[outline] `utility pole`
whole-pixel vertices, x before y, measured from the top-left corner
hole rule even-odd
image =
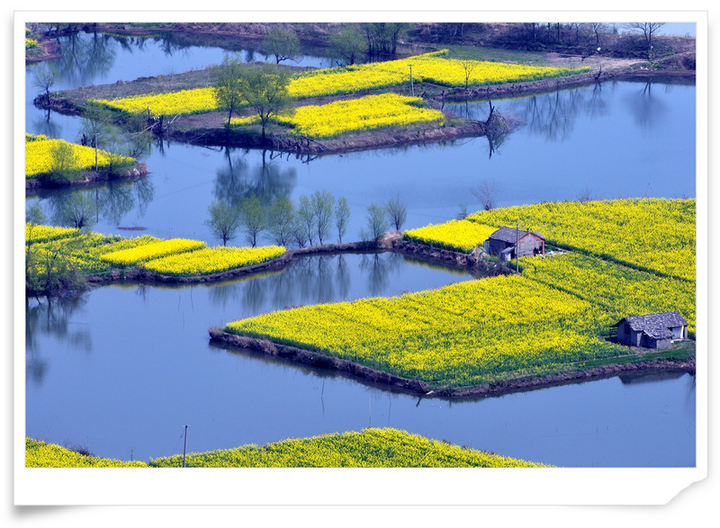
[[[183,468],[187,467],[186,466],[186,460],[187,440],[187,436],[188,426],[186,423],[185,428],[184,448],[183,455]]]
[[[516,258],[516,273],[519,273],[519,250],[518,246],[519,242],[519,224],[516,224],[516,242],[515,246]]]
[[[410,70],[411,88],[411,93],[414,98],[414,87],[412,69],[412,64],[409,64]]]

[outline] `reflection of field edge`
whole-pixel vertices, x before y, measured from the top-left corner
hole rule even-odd
[[[614,377],[622,373],[650,371],[685,372],[695,376],[695,355],[684,359],[658,358],[609,364],[578,370],[570,366],[566,371],[544,375],[504,379],[471,387],[456,387],[448,385],[434,388],[429,384],[415,379],[407,379],[354,362],[336,357],[317,351],[279,343],[266,339],[243,336],[226,332],[219,327],[209,328],[210,341],[230,347],[247,349],[267,355],[282,358],[308,366],[335,370],[355,376],[372,383],[411,392],[417,395],[458,398],[469,398],[515,392]]]

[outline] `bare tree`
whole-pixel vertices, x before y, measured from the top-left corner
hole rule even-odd
[[[585,189],[580,190],[577,194],[577,200],[582,203],[584,203],[592,200],[592,190],[588,187],[583,188]]]
[[[629,23],[624,26],[629,30],[641,32],[645,41],[647,52],[648,60],[652,60],[653,56],[653,38],[659,29],[665,25],[665,23]]]
[[[478,62],[474,60],[470,59],[466,57],[459,60],[460,63],[463,68],[464,72],[465,89],[467,90],[469,86],[469,80],[472,75],[473,71],[477,68]]]
[[[391,199],[384,205],[391,224],[394,226],[397,231],[400,231],[407,218],[407,206],[398,194],[396,197]]]
[[[497,188],[497,183],[493,180],[483,179],[477,187],[471,190],[472,194],[481,202],[483,209],[487,211],[493,209],[495,204]]]

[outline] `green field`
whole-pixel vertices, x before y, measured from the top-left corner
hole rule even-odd
[[[290,439],[262,446],[248,445],[233,449],[187,454],[185,461],[187,467],[233,467],[237,468],[302,467],[343,467],[350,468],[373,467],[395,468],[424,467],[553,467],[449,444],[390,428],[371,428],[358,432],[336,433],[301,439]],[[182,467],[183,455],[154,459],[147,462],[128,462],[82,455],[68,449],[28,438],[26,442],[26,467]]]

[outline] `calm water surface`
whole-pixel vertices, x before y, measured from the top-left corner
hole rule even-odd
[[[238,318],[292,306],[422,290],[470,279],[468,275],[409,262],[394,254],[313,257],[294,263],[283,272],[211,286],[167,287],[152,285],[117,285],[96,289],[76,300],[28,301],[26,434],[60,444],[88,446],[96,455],[143,460],[182,452],[183,425],[190,424],[189,450],[202,451],[381,426],[397,427],[432,438],[530,460],[565,466],[695,466],[695,379],[688,374],[610,379],[463,402],[419,398],[372,386],[338,375],[209,345],[207,329]],[[71,192],[89,193],[97,205],[97,232],[128,235],[122,227],[145,227],[145,233],[161,237],[187,237],[217,244],[203,224],[209,202],[220,197],[235,201],[254,194],[266,202],[280,194],[296,199],[322,188],[349,200],[352,217],[345,240],[356,239],[365,222],[365,207],[398,195],[409,205],[406,229],[449,220],[464,209],[471,213],[479,207],[471,191],[484,179],[496,182],[496,206],[576,199],[579,193],[591,193],[593,198],[695,196],[695,86],[687,84],[632,79],[494,103],[502,113],[523,123],[514,133],[491,142],[484,138],[315,158],[240,149],[212,149],[165,143],[155,144],[144,160],[151,174],[142,181],[76,191],[44,192],[27,198],[28,205],[38,200],[54,222]],[[221,62],[224,50],[216,46],[182,46],[165,41],[82,37],[66,44],[62,63],[74,63],[57,90],[179,72]],[[76,141],[80,120],[35,109],[31,87],[26,102],[27,132]],[[485,119],[487,102],[445,106],[447,111]],[[327,60],[307,55],[300,64],[325,67]],[[265,60],[261,54],[240,48],[249,60]]]
[[[164,287],[133,285],[103,287],[75,300],[30,301],[27,313],[26,434],[63,445],[88,446],[93,453],[107,457],[143,460],[182,452],[184,425],[189,424],[189,450],[200,452],[334,432],[356,431],[366,427],[394,427],[437,439],[524,459],[565,466],[694,466],[695,454],[695,400],[694,377],[681,375],[610,379],[482,399],[451,402],[439,399],[424,399],[378,387],[325,370],[305,368],[283,360],[265,358],[249,351],[227,350],[209,343],[207,329],[238,318],[304,303],[333,302],[373,295],[394,295],[470,279],[468,275],[406,262],[398,254],[376,254],[305,258],[283,272],[214,286]]]

